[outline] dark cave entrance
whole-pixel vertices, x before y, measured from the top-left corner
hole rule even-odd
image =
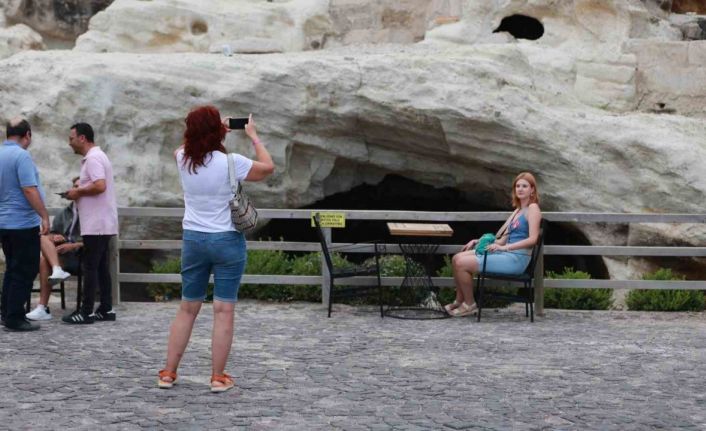
[[[544,33],[544,26],[538,19],[524,15],[516,14],[502,18],[500,25],[492,33],[507,32],[517,39],[521,39],[536,40],[542,37]]]
[[[327,209],[337,209],[425,211],[509,211],[509,207],[498,207],[468,200],[460,190],[452,188],[434,188],[397,175],[388,175],[377,185],[360,185],[347,192],[335,194],[304,208]],[[317,242],[317,238],[308,220],[272,220],[257,234],[261,238],[283,239],[287,241],[296,241]],[[333,242],[358,242],[374,240],[389,240],[386,224],[380,221],[354,220],[346,220],[346,229],[333,229]],[[608,278],[608,271],[600,256],[545,256],[545,270],[561,272],[565,266],[590,273],[593,278]],[[588,239],[571,223],[549,223],[545,244],[558,245],[590,245]],[[450,224],[455,232],[449,243],[462,244],[487,232],[495,232],[500,228],[501,222],[455,222]],[[443,263],[440,255],[439,266]]]

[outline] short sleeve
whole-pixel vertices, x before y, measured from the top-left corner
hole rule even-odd
[[[24,153],[18,160],[17,171],[19,183],[21,187],[35,187],[39,186],[35,167],[30,155],[28,153]]]
[[[106,180],[106,175],[105,168],[99,159],[95,158],[88,158],[85,163],[85,171],[88,178],[92,183],[99,180]]]
[[[252,160],[239,154],[233,153],[235,163],[236,181],[243,181],[247,176],[253,164]]]

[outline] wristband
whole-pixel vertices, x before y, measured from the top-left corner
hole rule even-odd
[[[251,141],[253,142],[252,143],[252,144],[254,148],[257,144],[261,144],[261,141],[259,139],[255,139]]]

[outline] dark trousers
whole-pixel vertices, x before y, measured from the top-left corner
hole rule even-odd
[[[6,270],[3,281],[2,293],[0,297],[0,312],[6,323],[13,323],[25,319],[25,313],[24,304],[31,294],[33,282],[39,271],[40,242],[39,227],[27,229],[0,229],[0,239],[6,262]]]
[[[111,279],[109,269],[109,245],[112,235],[83,235],[83,268],[84,286],[82,306],[81,311],[85,314],[91,314],[94,312],[95,296],[96,289],[100,289],[100,309],[107,311],[112,308]]]

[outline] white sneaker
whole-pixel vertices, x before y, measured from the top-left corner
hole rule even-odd
[[[27,319],[36,321],[51,320],[52,318],[48,308],[42,305],[37,305],[37,307],[29,313],[25,314]]]
[[[71,274],[67,272],[60,268],[55,268],[52,273],[49,277],[50,282],[57,283],[62,281],[65,280],[71,276]]]

